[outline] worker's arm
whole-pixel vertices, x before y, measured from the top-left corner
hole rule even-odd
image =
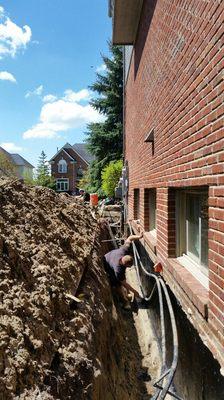
[[[131,244],[132,241],[138,240],[142,238],[143,236],[143,232],[142,232],[138,235],[131,235],[126,239],[125,244]]]
[[[127,290],[132,292],[133,294],[134,292],[134,296],[137,297],[141,297],[138,292],[138,291],[135,290],[132,286],[128,284],[126,280],[122,280],[124,281],[121,281],[121,285],[125,287]]]

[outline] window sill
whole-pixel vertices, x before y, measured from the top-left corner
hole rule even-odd
[[[199,265],[188,256],[184,254],[184,255],[181,256],[177,258],[178,262],[190,272],[205,288],[205,289],[209,290],[209,280],[208,275],[206,275],[199,269],[201,268],[200,265]]]
[[[208,316],[208,309],[209,291],[189,272],[177,259],[173,259],[169,258],[171,259],[167,259],[167,266],[169,271],[175,279],[179,285],[187,295],[195,306],[206,320]]]

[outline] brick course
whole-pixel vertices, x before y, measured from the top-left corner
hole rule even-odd
[[[129,218],[134,218],[134,189],[140,188],[140,217],[142,227],[147,230],[147,201],[145,189],[157,188],[157,241],[156,245],[157,259],[163,262],[165,268],[168,257],[175,257],[176,249],[175,224],[175,189],[186,187],[201,187],[205,186],[209,188],[209,285],[208,324],[220,342],[224,343],[224,301],[223,297],[224,289],[224,134],[223,125],[224,103],[223,57],[224,1],[182,0],[144,1],[142,13],[125,90],[125,157],[129,166]],[[154,128],[154,152],[151,143],[144,142],[147,135]]]

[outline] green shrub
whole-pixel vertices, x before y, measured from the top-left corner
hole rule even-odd
[[[114,196],[115,192],[115,188],[118,184],[118,182],[121,176],[123,163],[122,165],[122,160],[117,160],[119,161],[113,161],[108,164],[103,170],[102,173],[102,188],[104,192],[107,196]]]

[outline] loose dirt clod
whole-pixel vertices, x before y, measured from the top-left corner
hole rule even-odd
[[[129,344],[122,332],[122,324],[113,305],[110,291],[101,262],[102,252],[100,245],[103,233],[100,224],[94,220],[88,207],[75,203],[71,197],[40,187],[27,187],[20,182],[1,179],[0,184],[0,400],[17,399],[86,399],[100,399],[104,400],[121,399],[136,399],[138,395],[134,380],[133,364]],[[78,303],[67,297],[66,293],[78,297],[80,291],[83,302]]]

